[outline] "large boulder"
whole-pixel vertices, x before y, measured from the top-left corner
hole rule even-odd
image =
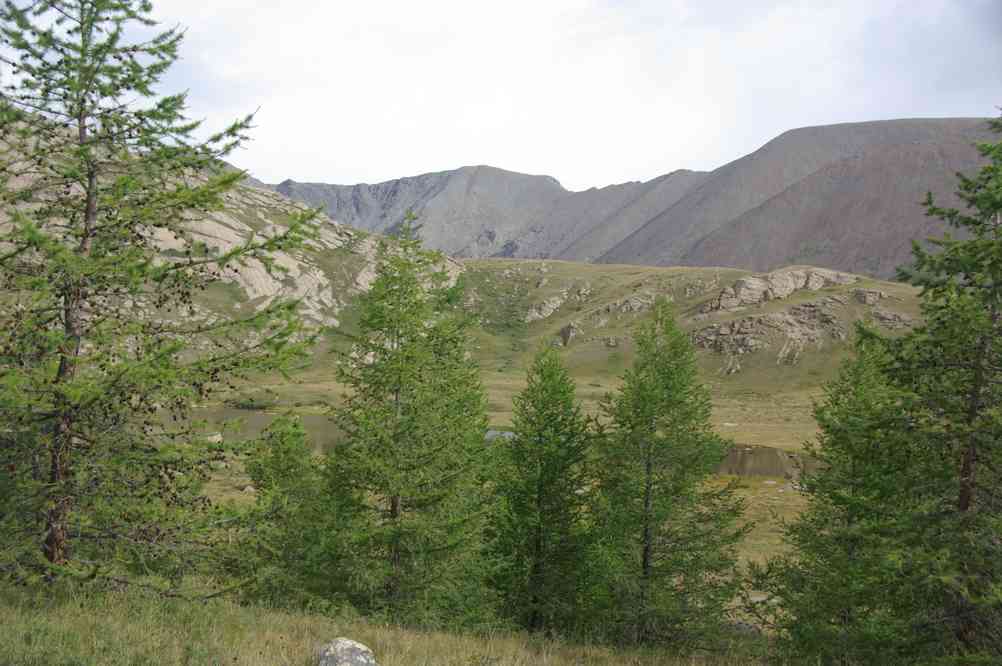
[[[374,653],[366,646],[355,641],[341,637],[320,648],[318,652],[318,666],[378,666]]]

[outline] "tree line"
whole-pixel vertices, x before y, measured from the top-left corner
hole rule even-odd
[[[807,450],[819,462],[798,479],[808,509],[784,528],[787,553],[746,571],[737,564],[736,548],[747,530],[735,486],[712,478],[730,445],[709,427],[710,399],[698,376],[693,347],[663,300],[634,332],[635,360],[593,419],[583,416],[573,381],[554,348],[539,350],[514,401],[512,437],[486,441],[486,398],[471,352],[472,318],[462,307],[462,285],[441,272],[441,259],[408,233],[379,245],[375,282],[359,302],[359,330],[337,364],[337,378],[349,391],[330,416],[342,439],[330,452],[317,456],[296,416],[278,418],[257,442],[217,442],[191,414],[195,405],[260,372],[290,372],[307,359],[317,335],[298,317],[296,303],[278,300],[247,316],[220,317],[199,305],[199,295],[252,261],[281,272],[273,253],[301,248],[316,231],[312,212],[293,215],[285,228],[220,252],[197,231],[244,175],[221,161],[246,139],[250,116],[208,137],[185,115],[185,95],[160,95],[160,80],[177,58],[182,31],[157,31],[148,0],[6,0],[0,8],[0,62],[5,68],[0,114],[0,575],[19,584],[131,585],[174,595],[193,577],[254,602],[360,614],[415,626],[460,628],[509,627],[585,640],[660,645],[683,651],[720,649],[737,614],[754,617],[772,658],[784,663],[996,664],[1002,656],[1002,417],[1002,142],[981,146],[988,166],[959,180],[964,210],[940,207],[930,196],[926,208],[961,232],[914,248],[914,260],[898,277],[921,288],[923,324],[896,338],[860,326],[855,351],[814,409],[820,433]],[[214,505],[204,493],[215,463],[236,453],[244,457],[258,495],[250,510]]]
[[[620,390],[605,400],[601,422],[585,417],[575,396],[575,386],[555,347],[540,350],[528,371],[526,388],[515,397],[512,435],[487,442],[486,398],[469,352],[472,318],[461,308],[460,283],[450,285],[438,267],[441,257],[407,236],[380,245],[373,288],[360,298],[359,332],[337,369],[349,395],[332,413],[342,438],[327,454],[316,456],[295,416],[277,421],[254,454],[251,475],[261,494],[248,531],[250,554],[243,559],[269,602],[342,603],[368,615],[426,626],[513,626],[554,635],[579,634],[611,640],[693,647],[708,644],[722,631],[737,584],[735,547],[745,530],[737,525],[742,510],[733,484],[720,487],[707,482],[726,454],[727,443],[711,431],[709,396],[697,379],[695,354],[686,334],[677,327],[666,302],[656,303],[652,319],[637,330],[637,357]]]

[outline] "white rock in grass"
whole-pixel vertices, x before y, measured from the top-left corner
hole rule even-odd
[[[319,659],[318,666],[378,666],[374,654],[367,646],[352,640],[341,637],[322,647],[318,652]]]

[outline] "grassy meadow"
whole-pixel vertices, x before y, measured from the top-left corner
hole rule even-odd
[[[18,589],[0,588],[0,664],[23,666],[202,666],[236,664],[243,666],[314,666],[316,647],[341,635],[363,643],[374,651],[381,666],[678,666],[686,665],[723,666],[756,663],[749,653],[753,646],[736,646],[732,654],[680,658],[653,650],[637,651],[567,645],[557,640],[501,632],[462,636],[446,633],[416,631],[349,618],[343,619],[242,606],[219,600],[202,602],[156,599],[130,593],[83,594],[65,593],[49,600]]]
[[[689,268],[588,264],[547,260],[484,259],[463,261],[467,306],[480,320],[475,336],[475,354],[481,368],[492,428],[510,428],[512,397],[524,387],[525,373],[535,352],[544,345],[557,344],[577,386],[578,396],[587,412],[597,415],[601,399],[619,386],[619,377],[633,361],[632,328],[647,315],[643,306],[631,312],[630,299],[670,298],[683,329],[693,331],[707,325],[773,312],[829,296],[839,296],[847,303],[839,312],[843,328],[851,334],[854,322],[868,320],[871,310],[851,297],[856,288],[877,289],[887,294],[882,306],[910,317],[918,316],[916,290],[906,285],[863,278],[854,284],[793,293],[789,298],[734,312],[700,313],[701,306],[748,271],[719,268]],[[700,370],[713,399],[712,421],[718,432],[732,440],[739,450],[763,447],[796,453],[816,434],[812,405],[849,351],[849,339],[806,347],[796,364],[778,363],[775,340],[770,347],[741,357],[741,372],[724,373],[725,361],[718,353],[699,351]],[[334,376],[336,353],[348,345],[344,335],[331,331],[302,370],[291,378],[261,376],[206,409],[209,418],[242,420],[244,434],[258,431],[276,415],[290,409],[302,415],[307,430],[320,450],[335,445],[337,437],[325,415],[344,393]],[[745,561],[760,561],[780,550],[780,523],[798,514],[804,499],[789,485],[789,472],[766,463],[740,479],[748,508],[746,519],[755,526],[740,552]],[[244,503],[254,497],[242,491],[247,484],[238,464],[213,482],[214,497]],[[561,304],[549,316],[526,323],[526,314],[535,306],[555,297]],[[339,315],[344,330],[351,332],[355,316],[349,304]],[[559,331],[575,322],[580,332],[564,347]]]
[[[758,663],[746,645],[731,654],[679,658],[666,653],[568,645],[559,641],[503,632],[464,636],[404,629],[349,617],[342,618],[241,606],[225,600],[202,602],[156,599],[132,593],[65,593],[47,601],[24,589],[0,589],[0,664],[74,666],[113,664],[184,664],[313,665],[313,653],[320,643],[344,635],[373,647],[382,666],[448,666],[721,665]],[[682,326],[688,330],[753,314],[774,311],[837,292],[846,297],[856,286],[885,290],[895,311],[916,316],[915,293],[906,286],[864,279],[854,285],[801,294],[739,313],[700,314],[700,306],[746,272],[724,269],[584,265],[553,261],[480,260],[467,262],[465,277],[473,309],[480,317],[475,350],[488,396],[491,425],[500,429],[510,426],[512,397],[523,388],[525,371],[536,349],[560,341],[560,330],[575,322],[579,330],[566,346],[559,343],[586,411],[597,414],[600,399],[614,389],[634,356],[629,331],[646,313],[623,305],[635,296],[664,295],[673,300]],[[746,452],[762,446],[796,453],[815,433],[811,404],[848,352],[848,341],[807,348],[796,365],[778,363],[773,349],[741,357],[741,372],[726,375],[722,357],[701,350],[699,367],[713,397],[713,425]],[[217,421],[236,418],[244,423],[236,432],[256,433],[278,414],[291,410],[300,414],[319,449],[337,444],[326,414],[344,392],[334,378],[335,351],[346,348],[343,336],[330,332],[299,374],[289,378],[257,377],[205,408],[203,415]],[[760,562],[782,551],[781,524],[801,511],[804,501],[791,484],[788,474],[766,467],[764,472],[718,478],[721,483],[738,477],[753,529],[740,549],[743,562]],[[212,480],[208,491],[217,501],[247,504],[255,498],[239,460],[235,460]],[[551,315],[526,323],[528,309],[555,296],[563,302]],[[843,314],[846,328],[868,315],[850,296]],[[342,325],[351,330],[351,305],[339,314]]]

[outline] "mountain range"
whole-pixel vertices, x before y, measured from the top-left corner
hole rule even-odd
[[[985,118],[891,120],[802,128],[785,132],[752,153],[709,172],[677,170],[645,182],[632,182],[572,192],[550,176],[517,173],[489,166],[470,166],[372,184],[340,185],[286,180],[276,185],[251,184],[272,189],[296,201],[321,208],[338,223],[384,234],[396,230],[409,209],[419,216],[416,224],[426,244],[453,256],[473,258],[502,257],[562,259],[581,262],[656,265],[719,266],[766,271],[793,264],[806,264],[880,277],[892,277],[897,266],[909,260],[911,240],[943,233],[943,223],[925,216],[922,201],[931,190],[941,203],[955,204],[956,172],[971,173],[984,163],[975,144],[992,138]]]

